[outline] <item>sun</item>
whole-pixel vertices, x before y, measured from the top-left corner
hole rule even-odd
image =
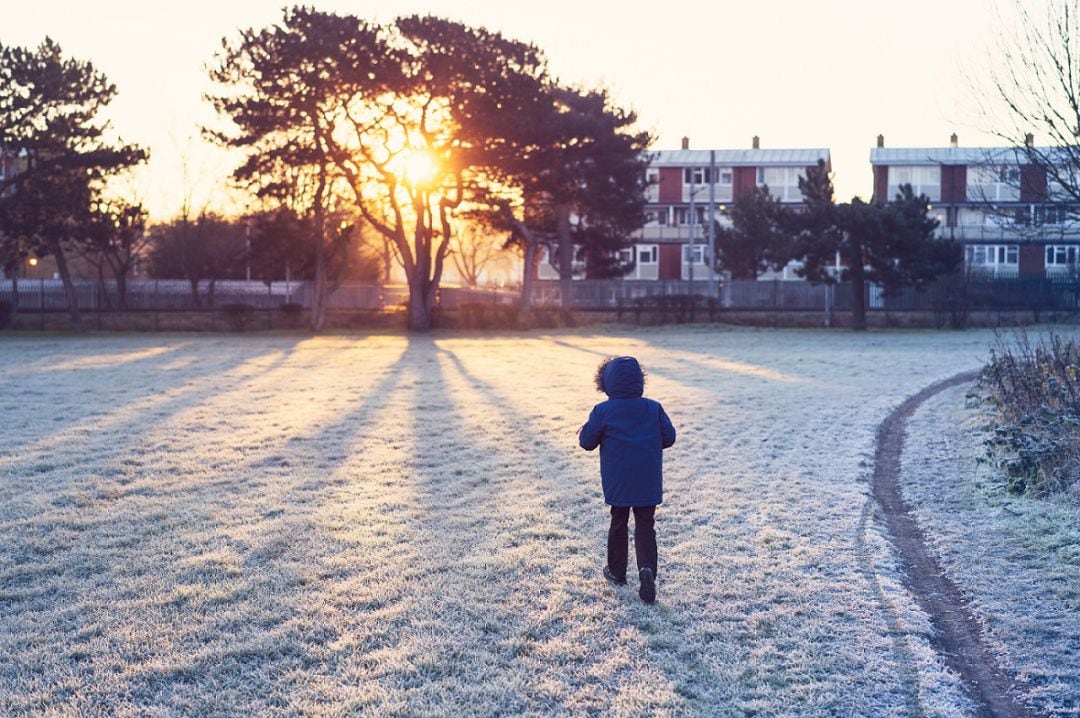
[[[429,152],[418,148],[406,147],[395,158],[392,164],[394,172],[403,183],[410,186],[422,186],[431,184],[439,175],[439,164]]]

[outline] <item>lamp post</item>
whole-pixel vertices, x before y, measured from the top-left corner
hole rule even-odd
[[[246,276],[246,281],[251,282],[251,220],[248,218],[245,222],[245,254]]]
[[[708,218],[708,257],[709,261],[708,272],[708,297],[715,297],[716,293],[714,264],[715,266],[715,213],[716,209],[715,198],[716,173],[715,150],[710,150],[709,193]]]
[[[693,296],[694,272],[694,254],[696,227],[695,225],[696,219],[695,194],[696,196],[695,167],[691,164],[690,171],[689,214],[688,225],[690,233],[688,247],[689,272],[688,277],[689,281],[688,294]]]

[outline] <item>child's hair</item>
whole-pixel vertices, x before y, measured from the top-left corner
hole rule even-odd
[[[618,357],[614,356],[609,356],[601,361],[596,370],[594,377],[594,384],[597,391],[601,393],[605,392],[603,381],[604,373],[611,362]],[[644,367],[639,360],[639,367],[641,368],[643,383],[647,380],[648,374]]]

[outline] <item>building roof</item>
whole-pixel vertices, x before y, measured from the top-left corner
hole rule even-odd
[[[814,149],[715,149],[715,159],[717,166],[725,167],[744,166],[795,166],[804,167],[816,165],[819,159],[830,162],[830,151],[826,148]],[[661,150],[653,152],[650,167],[678,167],[693,166],[708,167],[710,160],[710,150]]]
[[[1001,147],[944,147],[922,148],[877,148],[870,149],[870,164],[876,165],[974,165],[998,163],[1025,164],[1025,153],[1021,148]],[[1037,148],[1040,153],[1051,153],[1053,148]]]

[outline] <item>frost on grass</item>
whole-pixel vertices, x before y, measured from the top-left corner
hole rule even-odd
[[[925,526],[946,572],[955,581],[978,614],[1000,663],[1024,682],[1020,696],[1045,715],[1080,716],[1080,504],[1066,493],[1043,500],[1010,494],[992,464],[975,461],[984,455],[983,442],[988,435],[991,416],[987,408],[966,405],[963,386],[933,397],[911,420],[903,463],[906,497],[914,504],[921,525]]]
[[[957,683],[927,646],[928,624],[904,590],[867,495],[875,430],[891,408],[928,383],[980,365],[992,337],[983,333],[843,333],[652,329],[631,336],[580,331],[528,337],[142,337],[0,340],[0,394],[5,436],[0,452],[0,713],[483,715],[961,715],[968,709]],[[604,355],[637,354],[649,371],[648,395],[661,400],[681,433],[666,461],[666,500],[658,515],[660,551],[659,603],[644,607],[632,587],[614,590],[600,578],[606,528],[596,457],[577,450],[575,432],[598,397],[589,384],[596,364]]]

